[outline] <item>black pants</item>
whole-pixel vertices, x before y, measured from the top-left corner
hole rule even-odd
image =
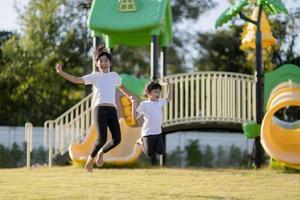
[[[102,148],[103,152],[105,153],[109,151],[115,147],[120,143],[121,139],[120,127],[116,108],[108,106],[99,106],[95,108],[94,117],[95,125],[97,130],[98,136],[97,142],[96,142],[90,157],[95,157],[100,149]],[[107,140],[107,127],[108,127],[112,135],[112,140],[105,144]]]
[[[142,137],[142,139],[143,143],[142,148],[145,154],[151,159],[151,164],[156,166],[157,162],[156,154],[164,154],[165,148],[164,150],[164,145],[162,137],[162,134],[157,134],[159,135],[151,135]]]

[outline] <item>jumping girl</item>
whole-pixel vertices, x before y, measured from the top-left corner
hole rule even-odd
[[[96,165],[100,167],[103,163],[103,157],[105,153],[106,153],[118,145],[121,141],[120,125],[119,124],[115,100],[116,86],[117,86],[119,90],[131,100],[134,105],[135,103],[135,99],[126,89],[121,83],[120,76],[115,72],[109,72],[112,64],[112,58],[111,54],[107,52],[103,46],[99,46],[96,50],[94,57],[97,67],[98,71],[96,71],[81,77],[77,77],[69,74],[63,71],[62,65],[58,64],[55,66],[57,73],[65,79],[73,83],[78,84],[93,85],[93,92],[92,107],[94,111],[94,121],[98,134],[98,138],[91,153],[89,155],[85,165],[85,168],[88,172],[92,172],[94,159],[96,159]],[[106,143],[107,137],[107,127],[109,128],[112,135],[112,140]]]

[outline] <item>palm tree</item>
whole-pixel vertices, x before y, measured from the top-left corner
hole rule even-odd
[[[261,22],[261,17],[263,9],[267,13],[275,15],[276,14],[282,13],[286,15],[288,14],[288,12],[281,0],[256,0],[256,4],[254,0],[239,0],[233,5],[224,11],[221,15],[216,21],[215,28],[220,27],[239,14],[240,18],[244,20],[257,26],[256,35],[256,95],[256,122],[259,126],[261,124],[263,117],[263,105],[264,107],[263,98],[263,93],[262,82],[263,78],[262,55],[262,45],[261,26],[260,28]],[[243,9],[251,3],[255,3],[259,8],[258,14],[257,21],[255,21],[247,17],[242,13]],[[255,137],[255,164],[258,169],[261,165],[262,155],[262,147],[260,143],[260,137]]]
[[[224,11],[221,15],[217,20],[215,24],[216,28],[221,26],[226,23],[233,18],[238,14],[239,14],[241,18],[247,21],[255,24],[258,25],[258,21],[256,22],[249,19],[242,14],[242,10],[254,0],[240,0],[230,7]],[[289,13],[288,12],[281,0],[257,0],[256,5],[259,6],[260,10],[263,10],[272,15],[283,13],[287,15]]]

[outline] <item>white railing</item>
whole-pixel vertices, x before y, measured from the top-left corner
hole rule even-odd
[[[256,115],[256,103],[255,84],[254,77],[250,75],[226,72],[200,72],[196,73],[171,75],[164,78],[165,79],[169,79],[173,86],[173,99],[164,110],[164,127],[196,122],[224,122],[243,123],[249,121],[255,121]]]
[[[256,109],[255,82],[253,76],[236,73],[222,72],[200,72],[196,73],[171,75],[163,78],[169,79],[173,86],[173,100],[164,108],[164,121],[163,126],[167,127],[196,122],[204,122],[241,123],[251,121],[255,121]],[[92,93],[56,119],[44,122],[44,144],[48,146],[49,150],[49,166],[51,166],[53,157],[59,154],[63,154],[67,151],[70,144],[82,140],[92,122],[92,112],[91,105]]]
[[[69,145],[74,142],[79,142],[84,136],[91,125],[92,121],[92,111],[91,106],[92,94],[90,94],[59,117],[57,119],[53,120],[46,121],[44,124],[44,145],[48,147],[49,151],[49,166],[52,166],[52,160],[54,156],[65,153],[68,149]]]

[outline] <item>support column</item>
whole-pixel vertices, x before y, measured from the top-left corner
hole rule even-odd
[[[151,38],[151,67],[150,78],[153,80],[157,80],[158,76],[158,37],[157,35],[153,35]]]
[[[166,58],[167,59],[166,55],[167,53],[167,49],[166,47],[162,47],[160,53],[160,63],[161,69],[160,67],[161,71],[160,72],[161,78],[165,77],[167,74],[167,68],[166,64],[167,62]],[[160,156],[160,166],[165,166],[166,164],[167,159],[166,150],[166,135],[164,134],[162,134],[164,145],[164,149],[165,149],[164,153]]]
[[[166,166],[166,162],[167,158],[166,153],[166,134],[161,133],[163,134],[162,135],[164,146],[164,151],[162,155],[160,155],[160,166],[163,167],[161,166]]]
[[[99,46],[100,42],[100,38],[96,36],[97,37],[93,37],[93,49],[95,53],[97,47]],[[94,57],[93,58],[93,71],[96,71],[97,67],[96,68],[96,63]]]
[[[262,5],[260,5],[257,23],[256,42],[256,120],[257,124],[261,125],[263,117],[264,102],[263,95],[264,93],[263,88],[263,73],[262,52],[262,42],[261,25],[260,27],[261,22],[262,8],[263,10]],[[256,137],[254,142],[255,148],[255,166],[260,169],[262,162],[263,150],[262,146],[260,142],[260,137]]]
[[[110,64],[112,64],[110,68],[110,71],[113,71],[113,65],[114,67],[113,58],[113,48],[109,48],[109,51],[112,57],[112,63]]]
[[[163,77],[167,75],[167,65],[166,67],[167,59],[166,61],[167,57],[167,49],[166,47],[162,47],[160,53],[160,61],[161,65],[160,63],[161,68],[159,69],[161,69],[160,72],[161,77]]]

